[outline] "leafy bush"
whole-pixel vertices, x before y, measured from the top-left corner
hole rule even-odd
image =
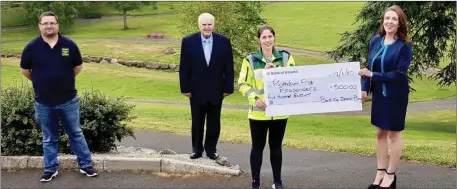
[[[22,85],[13,85],[12,87],[2,88],[1,118],[2,136],[1,149],[2,155],[43,155],[42,144],[42,133],[34,118],[35,111],[34,106],[34,94],[33,90],[30,86]],[[81,121],[82,129],[90,150],[93,152],[107,152],[116,148],[115,141],[120,141],[125,137],[130,136],[134,137],[133,130],[127,126],[125,122],[136,118],[128,115],[135,106],[126,104],[120,99],[110,99],[106,97],[101,93],[97,91],[84,92],[80,97],[81,111]],[[64,133],[62,125],[60,125],[59,153],[71,153],[69,140],[68,136]]]
[[[30,87],[18,86],[15,86],[3,89],[2,90],[1,115],[1,123],[2,131],[1,138],[1,147],[2,155],[19,155],[23,154],[32,155],[38,155],[42,154],[41,130],[37,126],[34,120],[34,110],[33,91]]]
[[[82,94],[80,104],[81,102],[81,122],[86,139],[90,149],[96,152],[107,152],[116,147],[115,142],[118,141],[127,136],[134,136],[132,128],[127,127],[125,121],[130,121],[135,118],[128,115],[134,106],[125,104],[121,98],[113,99],[106,98],[102,93],[96,91],[94,92],[86,92]]]

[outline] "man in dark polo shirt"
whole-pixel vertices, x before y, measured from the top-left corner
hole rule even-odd
[[[59,164],[57,160],[58,150],[59,127],[58,122],[60,117],[65,130],[69,137],[72,151],[76,154],[81,173],[85,174],[90,177],[97,176],[97,172],[92,166],[91,154],[82,131],[80,123],[80,107],[79,100],[75,86],[75,78],[82,68],[82,57],[78,47],[73,41],[60,35],[59,28],[58,18],[53,12],[45,12],[40,16],[38,25],[41,33],[41,35],[28,43],[23,50],[20,66],[23,75],[32,81],[35,94],[35,118],[43,133],[44,168],[44,172],[41,178],[41,182],[47,182],[52,180],[58,173],[57,169]]]

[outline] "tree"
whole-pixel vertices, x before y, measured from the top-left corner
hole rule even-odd
[[[22,5],[22,2],[13,2],[7,1],[4,1],[0,2],[0,4],[1,7],[0,8],[2,12],[3,15],[3,12],[14,11],[14,8],[19,7],[23,6]]]
[[[84,1],[84,2],[86,6],[78,8],[78,17],[80,18],[87,19],[100,18],[103,16],[102,11],[101,9],[107,5],[107,2],[99,1]]]
[[[157,2],[153,1],[155,2],[151,2],[152,4],[152,6],[153,10],[157,10],[158,9],[157,4]]]
[[[150,2],[143,2],[117,1],[112,1],[114,2],[110,2],[114,7],[117,10],[123,13],[124,26],[123,29],[128,29],[127,22],[127,12],[135,10],[145,6],[148,6]]]
[[[456,33],[456,2],[449,1],[447,2],[413,2],[409,1],[403,2],[385,2],[380,1],[376,2],[368,2],[361,10],[357,16],[355,23],[359,22],[358,28],[351,32],[343,32],[341,39],[341,44],[328,53],[335,59],[347,58],[351,61],[361,61],[363,68],[367,63],[369,40],[378,32],[383,13],[385,9],[395,4],[400,5],[407,16],[407,23],[409,30],[409,36],[413,43],[413,59],[408,74],[410,82],[414,82],[412,75],[422,76],[422,71],[425,69],[438,66],[440,60],[447,56],[449,60],[449,65],[442,69],[439,73],[432,75],[433,78],[440,80],[438,84],[443,86],[455,83],[456,79],[456,61],[455,57]]]
[[[186,35],[199,31],[198,20],[198,16],[203,13],[207,12],[211,14],[215,17],[215,31],[229,37],[232,44],[235,61],[235,71],[239,72],[242,58],[246,56],[250,52],[254,51],[258,48],[258,44],[256,36],[256,33],[259,26],[267,22],[259,16],[263,9],[261,2],[186,2],[180,9],[180,23],[179,28],[182,34]]]
[[[2,1],[1,3],[0,1],[1,9],[2,13],[10,11],[11,8],[13,8],[14,2],[8,2]]]
[[[82,7],[87,6],[87,2],[75,1],[76,2],[60,1],[51,2],[33,1],[28,1],[21,3],[24,9],[27,14],[26,17],[28,21],[29,19],[30,24],[37,24],[39,20],[39,17],[43,12],[50,11],[54,12],[59,18],[59,25],[62,33],[65,33],[65,31],[73,26],[76,19],[78,15],[78,10]]]

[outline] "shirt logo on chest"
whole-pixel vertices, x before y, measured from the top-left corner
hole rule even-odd
[[[69,56],[69,48],[62,48],[62,56]]]

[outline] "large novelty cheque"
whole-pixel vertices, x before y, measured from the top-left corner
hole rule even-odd
[[[266,116],[296,115],[299,114],[324,113],[351,111],[358,111],[362,110],[361,93],[361,78],[358,74],[360,67],[360,62],[349,62],[345,63],[337,63],[331,64],[273,68],[264,70],[263,74],[265,95],[266,111]]]

